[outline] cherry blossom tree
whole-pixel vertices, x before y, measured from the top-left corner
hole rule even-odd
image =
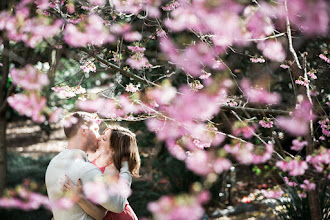
[[[317,85],[318,74],[323,75],[329,68],[328,48],[324,48],[313,58],[305,51],[296,52],[297,44],[328,36],[329,2],[322,0],[239,1],[179,0],[166,1],[154,0],[76,0],[22,0],[3,3],[0,15],[0,29],[2,33],[2,75],[0,89],[1,105],[0,112],[1,140],[5,139],[5,125],[4,114],[8,104],[15,110],[39,123],[56,123],[67,109],[48,106],[42,89],[50,87],[59,100],[76,100],[75,108],[97,113],[102,120],[129,121],[144,120],[150,132],[155,132],[157,139],[164,142],[172,156],[184,162],[189,170],[206,179],[209,175],[220,174],[232,166],[270,163],[289,176],[302,176],[304,181],[299,184],[304,193],[308,193],[312,219],[322,219],[317,184],[311,180],[329,178],[330,151],[324,148],[328,144],[329,130],[329,98]],[[184,196],[186,203],[176,203],[176,197],[165,197],[148,205],[150,210],[157,218],[180,217],[191,211],[196,211],[199,217],[203,211],[201,206],[210,198],[204,185],[200,191]],[[76,70],[81,80],[56,82],[54,76],[66,71],[61,56],[76,63],[80,70]],[[38,48],[45,48],[41,68],[35,60],[27,59],[11,48],[21,47],[38,54]],[[101,88],[96,92],[82,86],[85,79],[95,73],[100,79],[95,86]],[[4,141],[0,141],[1,179],[5,179],[5,161],[6,149]],[[283,191],[276,186],[273,190],[263,191],[266,197],[282,197]],[[282,146],[283,135],[292,138],[292,146]],[[286,80],[281,80],[274,74],[285,73]],[[250,69],[240,69],[243,61]],[[309,59],[317,60],[318,65],[311,63]],[[224,121],[216,120],[219,114]],[[284,95],[284,90],[289,90],[288,95]],[[298,153],[289,153],[290,148]],[[288,80],[290,86],[283,85]]]

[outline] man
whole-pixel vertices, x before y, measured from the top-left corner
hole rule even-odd
[[[56,204],[59,199],[63,198],[63,182],[66,179],[65,174],[77,186],[79,178],[83,184],[88,182],[95,181],[95,179],[103,178],[101,171],[95,166],[88,161],[86,153],[94,153],[97,149],[99,134],[98,132],[99,128],[98,124],[93,121],[93,115],[83,112],[76,112],[71,115],[71,122],[74,122],[69,126],[65,126],[64,129],[65,134],[68,140],[68,147],[51,160],[47,168],[46,173],[45,180],[49,199],[52,204]],[[86,214],[78,204],[74,204],[71,208],[67,209],[59,208],[56,206],[52,206],[53,215],[55,220],[63,220],[67,219],[74,220],[88,220],[92,218]],[[110,194],[107,201],[101,204],[104,208],[113,212],[121,213],[126,205],[127,197],[121,194]],[[120,171],[120,178],[130,187],[132,178],[128,168],[128,162],[123,160]]]

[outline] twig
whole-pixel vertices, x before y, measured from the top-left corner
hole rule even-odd
[[[224,110],[232,111],[233,110],[244,111],[254,113],[262,113],[276,115],[289,115],[290,113],[291,112],[282,110],[266,109],[261,109],[245,107],[233,106],[221,106],[221,109]]]
[[[96,59],[100,62],[106,65],[110,68],[121,73],[122,74],[128,77],[135,79],[136,81],[150,86],[150,85],[159,87],[160,86],[148,80],[142,78],[132,73],[126,71],[113,64],[102,58],[93,53],[92,53],[85,48],[81,48],[81,50],[90,55]]]
[[[285,0],[285,8],[287,13],[286,24],[288,39],[289,45],[289,49],[293,56],[296,62],[298,67],[300,68],[298,69],[302,69],[301,64],[300,66],[299,60],[295,51],[293,47],[292,38],[291,30],[290,25],[289,17],[288,13],[287,0]]]

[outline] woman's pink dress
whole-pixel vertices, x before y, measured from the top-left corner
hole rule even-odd
[[[107,213],[103,220],[138,220],[137,216],[136,215],[130,205],[127,203],[122,213],[116,213],[109,211]],[[104,172],[106,167],[110,165],[109,163],[108,165],[103,167],[99,167],[95,164],[95,160],[93,160],[92,163],[100,169],[103,174]]]

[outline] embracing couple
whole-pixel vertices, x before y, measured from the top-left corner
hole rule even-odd
[[[124,188],[129,193],[132,179],[132,175],[136,177],[139,175],[140,159],[137,145],[134,133],[123,127],[115,126],[106,128],[102,135],[99,134],[99,125],[93,119],[93,115],[85,112],[75,112],[69,117],[74,117],[74,123],[69,126],[63,128],[68,141],[68,145],[66,149],[61,152],[50,161],[46,173],[45,180],[48,194],[51,204],[55,204],[63,199],[67,193],[74,193],[77,201],[69,208],[61,208],[56,205],[52,206],[53,215],[55,220],[68,220],[109,219],[127,220],[138,219],[127,201],[128,193],[124,193],[120,190],[111,190],[116,192],[110,193],[107,191],[101,193],[109,194],[106,200],[99,204],[94,204],[87,199],[82,191],[82,186],[88,182],[95,183],[102,181],[111,189],[111,186],[116,187],[116,183],[120,183],[120,188]],[[94,155],[94,159],[90,163],[87,154]]]

